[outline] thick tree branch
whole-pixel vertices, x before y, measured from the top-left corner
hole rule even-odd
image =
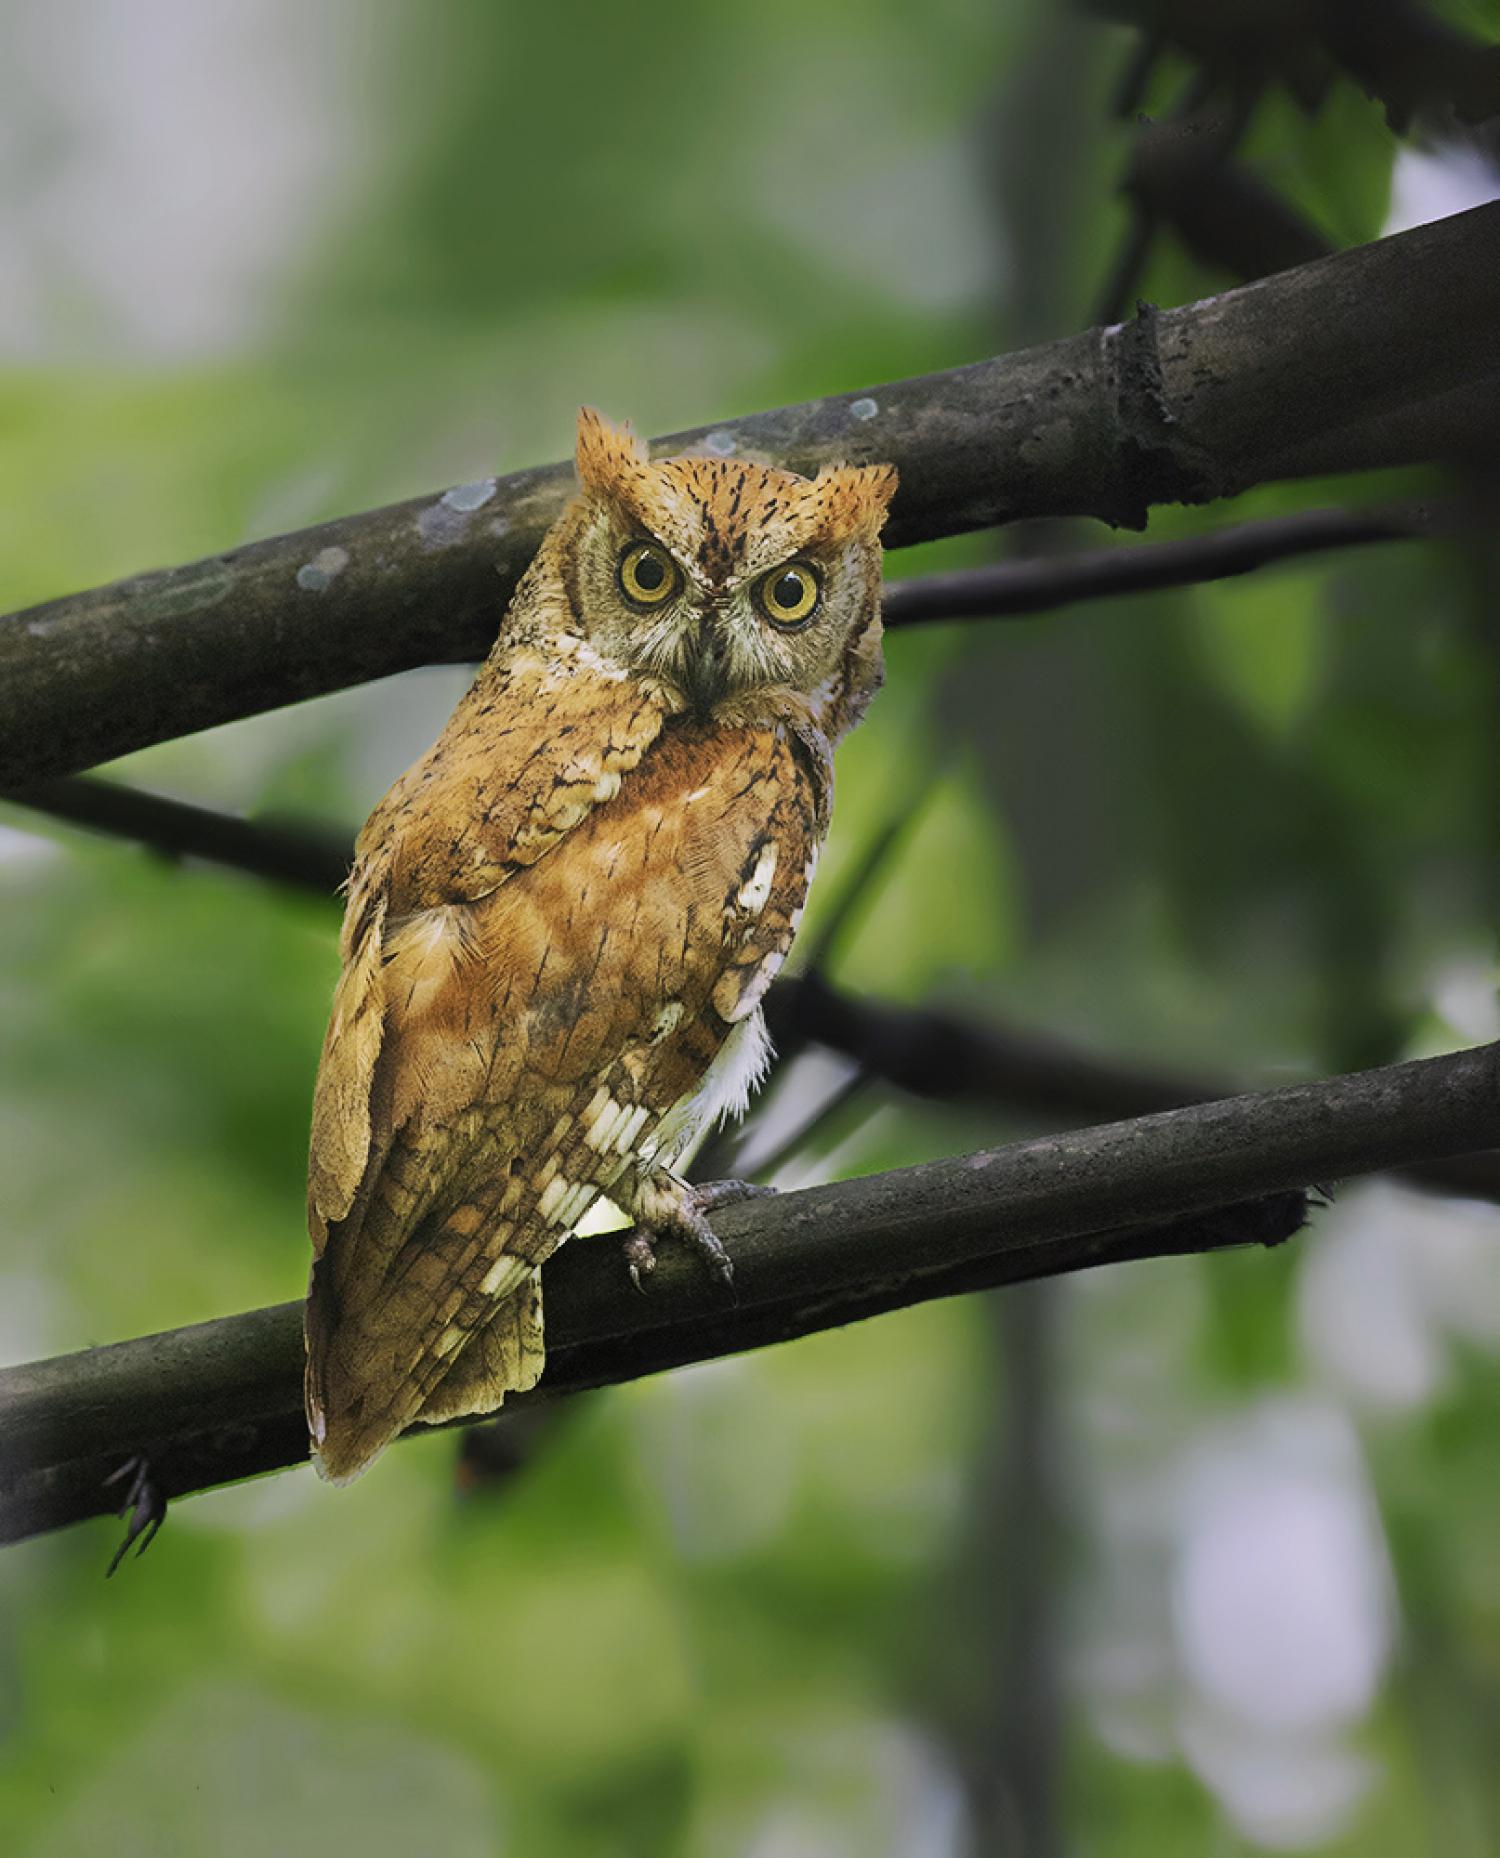
[[[1375,543],[1456,535],[1474,526],[1479,516],[1454,498],[1432,503],[1408,501],[1349,508],[1318,509],[1229,527],[1176,541],[1099,549],[1060,557],[1038,557],[890,582],[883,591],[884,618],[891,628],[947,620],[1019,618],[1101,599],[1233,578],[1296,557]],[[195,856],[260,876],[328,892],[341,884],[349,866],[350,848],[333,829],[270,819],[257,823],[97,778],[63,776],[15,790],[3,798],[46,815],[149,846],[170,857]]]
[[[1500,1045],[1070,1133],[725,1209],[713,1222],[736,1264],[734,1303],[691,1256],[665,1252],[646,1298],[629,1295],[612,1241],[570,1244],[545,1269],[551,1353],[543,1390],[554,1395],[783,1340],[931,1298],[1128,1258],[1205,1249],[1245,1239],[1247,1214],[1213,1212],[1254,1200],[1254,1235],[1281,1238],[1299,1222],[1306,1183],[1459,1155],[1495,1141],[1500,1116]],[[14,1539],[109,1509],[101,1477],[133,1452],[147,1452],[169,1496],[299,1461],[306,1453],[300,1417],[299,1305],[290,1305],[0,1372],[0,1537]]]
[[[1272,480],[1488,453],[1500,415],[1500,205],[1488,205],[1188,306],[962,368],[674,435],[655,444],[657,452],[696,447],[813,468],[829,460],[893,460],[903,475],[888,537],[894,547],[1027,516],[1082,515],[1139,527],[1152,503],[1212,500]],[[424,663],[482,657],[517,578],[569,492],[571,473],[560,464],[466,486],[41,605],[0,621],[0,787],[16,788],[191,731]]]
[[[1165,1110],[1230,1097],[1234,1087],[1225,1079],[1148,1068],[1103,1057],[1052,1036],[985,1021],[938,1006],[910,1008],[843,991],[816,973],[782,978],[767,996],[767,1015],[774,1038],[819,1043],[855,1061],[863,1073],[921,1098],[989,1105],[1025,1115],[1073,1121],[1146,1116]],[[1423,1162],[1396,1171],[1412,1184],[1438,1192],[1500,1203],[1500,1150],[1488,1147],[1477,1152]]]
[[[1478,520],[1457,498],[1431,503],[1406,501],[1362,507],[1321,509],[1237,525],[1177,541],[1098,549],[1065,556],[1025,558],[973,569],[889,582],[883,596],[885,621],[892,628],[948,620],[1017,618],[1107,598],[1232,578],[1296,557],[1375,543],[1461,534]],[[113,782],[67,776],[29,784],[2,797],[42,814],[146,845],[170,857],[195,856],[260,876],[325,892],[337,889],[347,872],[351,849],[334,829],[272,819],[254,822]]]

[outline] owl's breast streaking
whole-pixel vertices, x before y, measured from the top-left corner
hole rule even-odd
[[[778,729],[728,729],[681,719],[672,722],[612,800],[595,808],[549,858],[473,913],[475,1016],[487,1016],[524,1055],[525,1071],[549,1085],[590,1077],[610,1052],[651,1086],[653,1117],[690,1093],[729,1030],[756,1008],[794,934],[818,850],[818,798],[789,732]]]

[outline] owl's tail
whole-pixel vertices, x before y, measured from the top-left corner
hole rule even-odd
[[[411,1424],[434,1425],[497,1411],[508,1393],[533,1388],[544,1365],[540,1267],[512,1259],[516,1272],[495,1301],[492,1315],[466,1332],[453,1327],[435,1337],[431,1353],[402,1374],[379,1333],[377,1311],[346,1312],[344,1320],[334,1320],[315,1268],[306,1310],[306,1407],[315,1468],[326,1481],[339,1485],[354,1481]],[[433,1357],[446,1354],[452,1359],[435,1378]],[[377,1315],[376,1323],[358,1319]]]

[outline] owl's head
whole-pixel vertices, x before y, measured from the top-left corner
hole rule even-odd
[[[881,683],[880,532],[898,477],[893,466],[824,468],[814,480],[739,459],[680,457],[653,462],[631,432],[584,408],[578,424],[577,469],[582,494],[560,536],[560,568],[578,631],[604,658],[667,682],[700,715],[726,706],[743,721],[794,692],[831,741],[853,725]]]

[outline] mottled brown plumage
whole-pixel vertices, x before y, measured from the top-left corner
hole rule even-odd
[[[433,748],[387,793],[360,834],[343,930],[342,962],[314,1100],[308,1205],[314,1256],[307,1311],[307,1412],[316,1462],[336,1482],[355,1476],[407,1424],[495,1410],[507,1392],[534,1385],[544,1365],[539,1267],[603,1193],[647,1226],[713,1243],[701,1213],[672,1167],[711,1117],[740,1107],[765,1065],[760,999],[790,947],[829,814],[832,745],[858,718],[880,681],[878,533],[896,476],[888,467],[826,471],[814,481],[746,462],[691,458],[650,463],[632,437],[585,410],[578,429],[580,495],[550,532],[514,598],[494,650]]]

